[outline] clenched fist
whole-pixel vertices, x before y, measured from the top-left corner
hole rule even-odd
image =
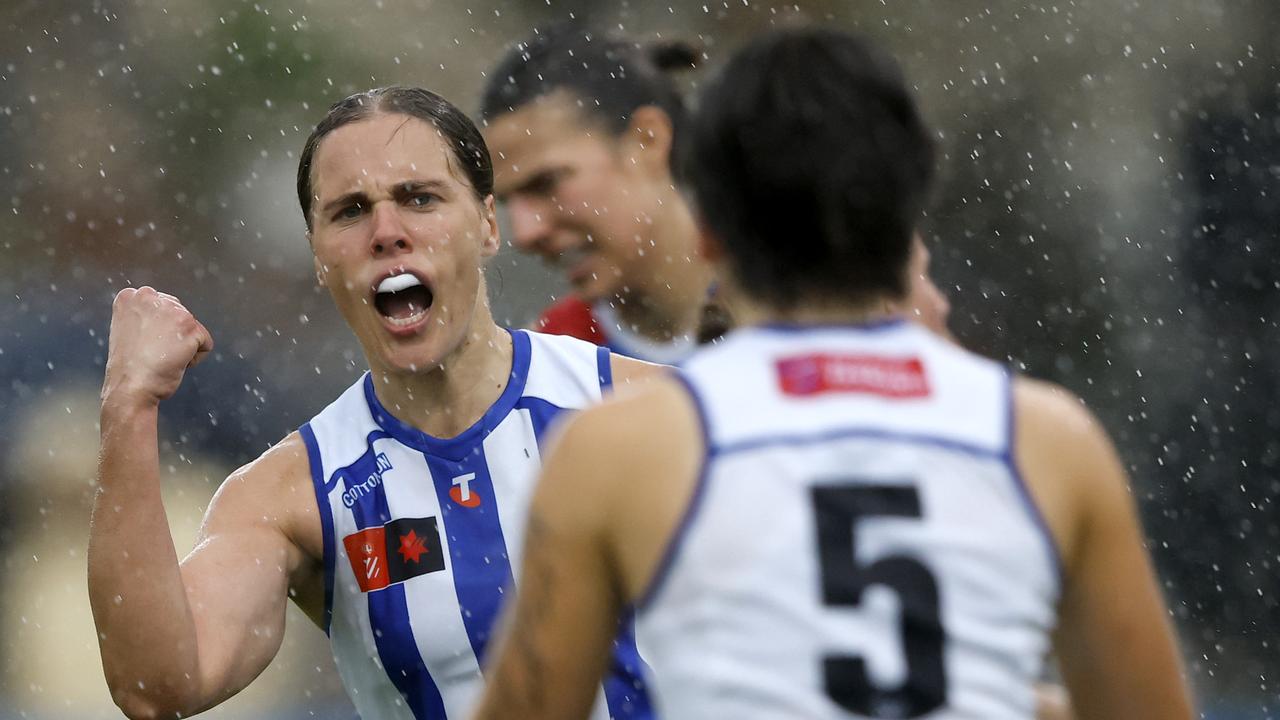
[[[199,363],[213,349],[213,341],[208,331],[175,297],[145,286],[140,288],[126,288],[116,295],[113,305],[108,357],[102,393],[103,402],[126,403],[142,406],[154,405],[174,394],[181,383],[185,370]]]

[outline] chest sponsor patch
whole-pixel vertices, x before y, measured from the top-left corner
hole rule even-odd
[[[476,477],[475,473],[466,473],[452,479],[452,486],[449,491],[449,496],[453,502],[465,508],[472,509],[477,507],[482,503],[479,493],[471,489],[471,483]]]
[[[421,518],[402,518],[391,521],[380,527],[370,528],[345,536],[343,542],[349,558],[351,567],[362,592],[371,592],[427,573],[439,571],[445,567],[436,517]]]
[[[780,387],[784,394],[801,397],[833,392],[871,394],[897,399],[923,398],[929,396],[930,389],[922,361],[917,357],[890,357],[867,355],[813,354],[780,359],[776,364]]]

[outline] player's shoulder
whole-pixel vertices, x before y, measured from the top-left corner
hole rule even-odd
[[[561,335],[535,330],[520,330],[515,332],[528,336],[532,355],[537,357],[539,366],[558,366],[562,370],[590,366],[592,374],[597,374],[602,386],[612,386],[617,391],[666,373],[670,370],[668,366],[629,357],[614,352],[607,347],[572,335]]]
[[[545,309],[536,322],[533,329],[543,333],[554,335],[567,335],[599,345],[605,344],[606,339],[591,306],[577,295],[568,295]]]
[[[316,503],[311,482],[310,463],[307,447],[300,432],[294,431],[264,452],[256,459],[240,467],[228,476],[216,493],[211,511],[218,510],[236,520],[245,515],[252,515],[258,520],[267,521],[293,536],[309,516],[314,514]]]
[[[562,429],[559,445],[584,465],[602,464],[619,471],[619,477],[640,469],[650,473],[655,466],[665,464],[679,465],[692,455],[698,455],[706,440],[702,436],[702,421],[694,400],[669,368],[662,372],[647,370],[643,382],[632,383],[626,392],[619,392],[599,404],[576,413]]]
[[[1109,507],[1126,506],[1127,475],[1103,426],[1078,396],[1053,383],[1017,376],[1013,385],[1015,455],[1018,468],[1051,530],[1065,567],[1072,567],[1083,531],[1100,512],[1107,513]]]
[[[539,496],[556,498],[557,512],[580,520],[609,545],[616,548],[624,535],[635,540],[636,516],[652,517],[667,500],[687,497],[705,458],[705,443],[697,410],[683,385],[670,377],[653,377],[652,381],[575,414],[559,429],[545,458]]]
[[[670,377],[672,367],[624,356],[616,353],[610,353],[610,360],[612,376],[612,382],[616,392],[627,392],[632,388],[639,388],[646,387],[651,381]]]
[[[295,429],[278,442],[271,446],[255,459],[239,468],[231,477],[253,478],[260,482],[280,481],[297,476],[306,476],[309,471],[308,449],[301,433]]]
[[[1032,432],[1028,439],[1035,439],[1040,435],[1046,434],[1056,436],[1058,442],[1085,442],[1105,434],[1100,424],[1081,398],[1065,388],[1052,382],[1021,376],[1014,376],[1012,389],[1014,413],[1017,423]],[[1025,433],[1017,433],[1020,438]]]
[[[309,490],[311,481],[308,450],[300,432],[294,431],[262,453],[259,457],[235,470],[226,480],[218,491],[218,495],[233,493],[284,506],[281,510],[287,509],[287,500],[295,496],[300,488]]]

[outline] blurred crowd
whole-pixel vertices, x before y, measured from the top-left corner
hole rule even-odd
[[[935,274],[953,302],[952,330],[962,344],[1079,393],[1103,419],[1129,466],[1145,527],[1206,718],[1280,717],[1280,364],[1280,230],[1280,46],[1280,4],[1265,0],[1080,0],[1052,3],[671,2],[667,3],[383,0],[379,3],[107,0],[72,5],[14,0],[0,8],[0,530],[0,718],[114,718],[99,663],[85,585],[85,547],[97,441],[97,400],[113,293],[127,285],[150,284],[180,296],[214,333],[216,352],[162,409],[168,509],[180,555],[189,549],[204,508],[224,475],[305,421],[364,368],[356,344],[316,283],[292,180],[301,144],[327,105],[354,91],[392,83],[424,85],[473,110],[487,70],[504,47],[548,23],[571,16],[642,38],[681,37],[702,46],[709,70],[740,40],[774,23],[805,19],[868,33],[898,53],[940,138],[942,177],[926,225]],[[212,717],[352,717],[335,678],[323,634],[297,613],[273,669]],[[561,289],[551,271],[506,249],[488,269],[497,320],[523,326]]]

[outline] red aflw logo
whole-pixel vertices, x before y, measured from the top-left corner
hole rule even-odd
[[[867,393],[898,399],[926,397],[931,393],[921,360],[917,357],[893,358],[865,355],[841,355],[815,354],[782,359],[776,363],[782,392],[789,395],[806,396],[829,392]]]
[[[403,582],[423,574],[445,570],[444,559],[436,517],[422,518],[399,518],[378,526],[370,527],[344,537],[343,541],[354,576],[362,592],[370,592]]]

